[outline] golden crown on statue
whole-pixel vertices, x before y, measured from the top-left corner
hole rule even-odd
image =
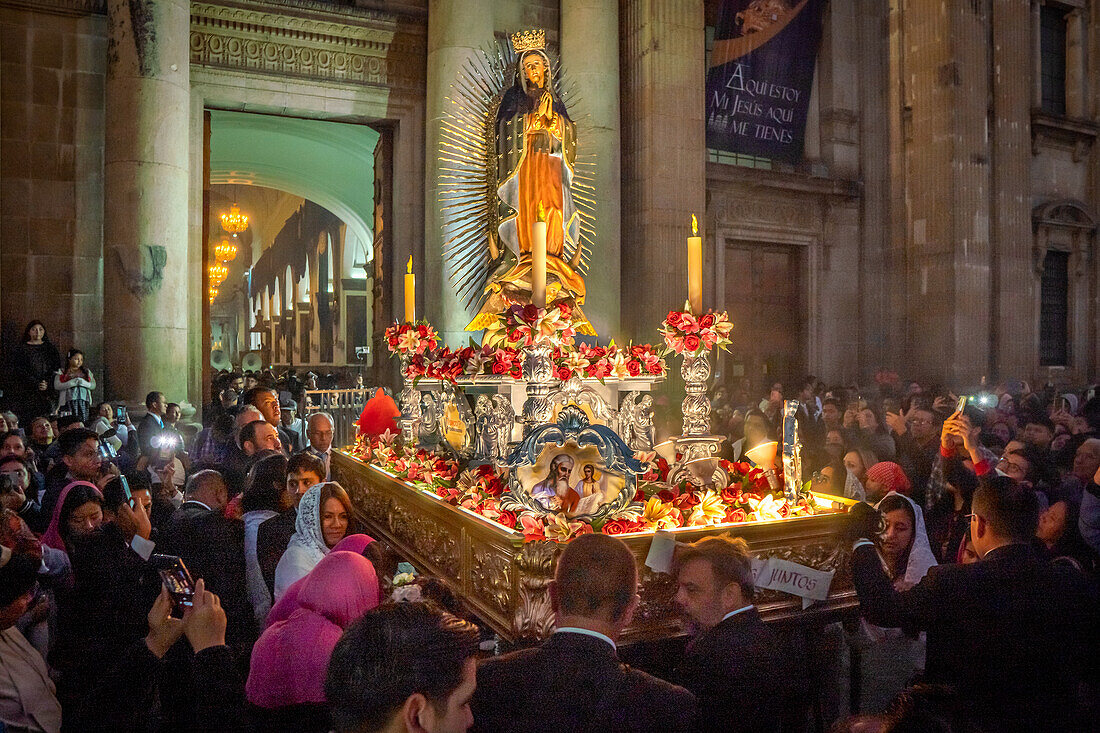
[[[517,32],[511,35],[511,40],[514,51],[518,54],[528,51],[544,49],[546,44],[546,32],[542,29]]]

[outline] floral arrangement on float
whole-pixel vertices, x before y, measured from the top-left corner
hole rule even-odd
[[[377,437],[360,436],[354,450],[357,455],[416,489],[433,495],[455,507],[461,507],[509,529],[521,532],[526,541],[543,540],[566,542],[579,535],[595,532],[616,535],[667,529],[703,527],[775,520],[814,515],[815,509],[811,499],[801,497],[794,503],[772,493],[763,470],[744,462],[720,461],[730,478],[728,485],[722,488],[700,488],[686,481],[673,485],[667,483],[670,467],[667,461],[654,453],[639,453],[636,457],[647,463],[647,471],[639,477],[639,484],[630,502],[624,508],[598,519],[570,517],[565,511],[519,511],[505,496],[509,488],[509,468],[485,464],[464,470],[458,462],[427,450],[400,445],[396,433],[387,432]]]
[[[404,357],[410,357],[427,353],[435,349],[440,340],[439,335],[426,320],[413,323],[409,322],[396,322],[384,331],[384,336],[389,352]]]
[[[439,348],[439,335],[426,322],[393,324],[384,332],[388,351],[404,360],[403,376],[415,383],[424,378],[455,382],[462,378],[476,379],[481,376],[498,376],[521,379],[525,349],[537,345],[550,347],[555,377],[562,381],[575,377],[603,380],[648,376],[661,378],[665,376],[667,367],[660,347],[647,344],[619,346],[612,341],[607,347],[575,343],[571,306],[563,302],[544,309],[529,305],[514,305],[498,317],[496,324],[487,330],[484,345],[472,345],[459,349]]]
[[[733,327],[726,312],[709,311],[699,316],[694,315],[690,310],[682,311],[670,311],[658,329],[663,337],[666,348],[665,353],[697,357],[716,347],[726,351],[731,342],[729,336]]]

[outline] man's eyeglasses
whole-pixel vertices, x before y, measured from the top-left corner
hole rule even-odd
[[[907,423],[911,425],[929,425],[933,424],[933,421],[929,419],[920,419],[915,418],[907,420]]]

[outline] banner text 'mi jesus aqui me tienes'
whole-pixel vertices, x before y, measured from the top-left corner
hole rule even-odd
[[[706,139],[708,148],[790,162],[802,160],[806,119],[821,31],[821,0],[725,0],[721,8],[707,75],[706,104]]]

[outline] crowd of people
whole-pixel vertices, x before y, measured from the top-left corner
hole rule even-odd
[[[442,585],[427,578],[395,590],[395,579],[410,572],[392,548],[362,532],[349,492],[331,479],[332,417],[315,411],[304,419],[279,384],[221,374],[199,433],[185,441],[178,406],[152,391],[136,427],[123,409],[90,400],[95,378],[72,355],[56,380],[82,382],[64,414],[34,389],[19,394],[0,438],[0,727],[8,731],[173,730],[340,731],[801,731],[834,724],[837,731],[1069,731],[1095,728],[1098,659],[1096,575],[1100,531],[1100,400],[1088,394],[1047,395],[1000,389],[960,399],[911,385],[900,395],[884,389],[872,399],[807,380],[797,394],[806,473],[821,491],[854,499],[843,542],[861,604],[860,619],[821,630],[840,650],[827,682],[844,683],[845,705],[832,709],[807,699],[805,682],[812,655],[790,635],[765,623],[756,607],[750,548],[739,538],[710,537],[676,549],[674,599],[691,639],[656,676],[622,663],[617,642],[640,608],[637,561],[621,539],[601,534],[583,535],[562,548],[549,590],[556,630],[544,644],[494,657],[494,640]],[[784,391],[777,384],[766,399],[748,408],[726,389],[714,389],[712,414],[731,460],[777,434]]]

